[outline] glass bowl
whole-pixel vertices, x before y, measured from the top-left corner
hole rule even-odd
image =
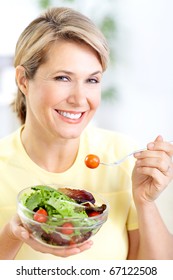
[[[36,185],[38,186],[29,187],[22,190],[17,197],[17,212],[24,226],[31,234],[32,238],[45,245],[52,247],[64,248],[67,247],[72,247],[83,243],[97,233],[108,218],[108,203],[98,194],[79,189],[68,187],[44,185]]]

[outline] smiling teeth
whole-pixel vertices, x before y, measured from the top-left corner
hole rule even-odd
[[[61,115],[67,118],[71,119],[75,119],[75,120],[80,118],[82,114],[83,113],[74,114],[67,112],[58,111],[60,115]]]

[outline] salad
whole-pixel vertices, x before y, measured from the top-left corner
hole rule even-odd
[[[103,203],[98,206],[93,195],[89,192],[85,190],[73,189],[67,187],[55,189],[56,188],[44,185],[37,185],[29,188],[30,192],[23,190],[19,195],[18,213],[23,223],[32,234],[33,237],[44,243],[54,246],[68,246],[82,243],[96,233],[107,219],[107,206]]]

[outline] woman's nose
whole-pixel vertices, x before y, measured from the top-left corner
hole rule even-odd
[[[68,97],[68,103],[72,104],[76,106],[81,106],[85,105],[87,101],[86,96],[86,90],[83,85],[79,84],[76,83],[71,89],[70,93]]]

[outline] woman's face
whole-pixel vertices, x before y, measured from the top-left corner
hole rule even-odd
[[[51,135],[57,138],[58,137],[68,139],[79,137],[81,133],[93,116],[100,102],[101,90],[102,67],[95,51],[87,45],[70,42],[66,42],[62,41],[53,46],[49,52],[47,62],[39,67],[33,80],[29,80],[26,94],[27,108],[27,115],[26,124],[29,123],[37,129],[38,128]]]

